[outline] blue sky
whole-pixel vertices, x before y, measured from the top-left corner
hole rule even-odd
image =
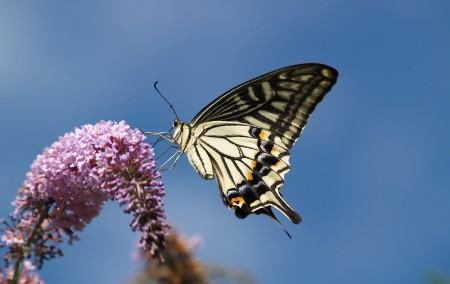
[[[450,276],[450,150],[450,82],[450,5],[448,1],[322,1],[230,1],[65,1],[29,2],[1,1],[0,7],[0,157],[1,217],[12,211],[10,204],[37,154],[66,132],[84,124],[107,120],[126,120],[132,127],[153,131],[168,130],[173,116],[151,86],[158,79],[160,89],[172,103],[183,120],[190,121],[201,108],[225,91],[247,80],[277,68],[298,63],[317,62],[332,66],[340,72],[339,82],[316,110],[291,156],[292,170],[286,177],[283,193],[289,203],[305,220],[296,226],[280,215],[280,220],[294,238],[290,240],[269,217],[252,216],[240,221],[222,205],[215,181],[203,181],[183,157],[175,169],[164,173],[166,213],[171,223],[186,235],[201,234],[204,244],[197,252],[200,259],[248,271],[261,283],[424,283],[428,274],[435,269]],[[81,234],[81,241],[64,248],[65,256],[47,263],[40,275],[49,283],[123,283],[140,268],[130,257],[137,238],[127,226],[131,219],[113,202]]]

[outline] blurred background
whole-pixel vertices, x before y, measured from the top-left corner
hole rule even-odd
[[[154,80],[184,121],[190,121],[201,108],[227,90],[247,80],[277,68],[298,63],[317,62],[332,66],[340,72],[339,82],[316,110],[291,156],[292,171],[287,175],[283,192],[288,203],[302,215],[304,221],[296,226],[279,213],[279,218],[293,237],[291,241],[269,217],[253,216],[241,221],[222,205],[215,181],[202,181],[184,156],[174,170],[162,173],[166,191],[165,206],[168,219],[174,227],[188,236],[201,235],[204,244],[196,253],[202,261],[224,265],[250,273],[260,283],[425,283],[435,271],[450,276],[450,111],[450,2],[435,0],[387,1],[311,1],[114,1],[94,1],[0,2],[0,217],[5,218],[13,209],[10,205],[37,155],[66,132],[84,124],[94,124],[101,120],[124,120],[133,127],[149,131],[168,131],[174,116],[153,89]],[[82,240],[64,248],[65,256],[46,263],[40,276],[48,283],[126,283],[141,267],[131,258],[138,238],[127,226],[131,220],[116,203],[108,203],[100,215],[80,235]]]

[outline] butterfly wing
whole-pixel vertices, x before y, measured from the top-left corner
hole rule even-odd
[[[328,66],[314,63],[289,66],[271,72],[244,83],[228,91],[201,110],[192,121],[190,125],[195,126],[207,121],[238,121],[274,131],[280,135],[286,145],[291,148],[300,135],[310,115],[317,105],[336,82],[338,75],[336,70]]]
[[[223,201],[229,208],[234,208],[237,216],[243,218],[251,213],[263,213],[275,218],[271,210],[271,205],[280,210],[294,223],[300,223],[301,217],[284,201],[280,190],[284,180],[284,176],[289,170],[289,151],[299,137],[311,114],[317,105],[336,82],[338,73],[335,69],[321,64],[302,64],[283,68],[266,74],[242,84],[230,90],[208,105],[190,122],[196,141],[187,152],[190,161],[195,161],[197,171],[204,176],[199,169],[205,168],[209,172],[215,172]]]
[[[229,208],[233,208],[240,219],[251,213],[265,213],[275,218],[269,206],[274,206],[282,212],[294,223],[299,223],[301,218],[284,200],[281,196],[280,189],[284,180],[284,176],[289,170],[289,151],[279,137],[269,131],[243,123],[235,122],[212,122],[204,122],[194,135],[198,136],[195,147],[190,149],[187,154],[191,158],[203,161],[211,161],[213,171],[217,179],[223,202]]]

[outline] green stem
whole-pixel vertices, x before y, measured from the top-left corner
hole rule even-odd
[[[8,283],[12,284],[18,284],[19,278],[22,270],[24,257],[22,255],[16,262],[15,264],[14,273],[13,279]]]

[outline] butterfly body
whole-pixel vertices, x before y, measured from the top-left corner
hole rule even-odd
[[[252,213],[269,215],[278,222],[270,207],[276,207],[294,223],[301,223],[301,217],[285,201],[281,193],[285,175],[290,169],[289,159],[290,150],[300,135],[311,113],[337,80],[338,72],[332,68],[321,64],[302,64],[281,68],[244,83],[230,90],[205,107],[189,124],[176,120],[174,126],[173,141],[178,144],[181,153],[186,153],[191,164],[203,179],[216,178],[223,202],[228,208],[234,209],[236,217],[243,218]]]

